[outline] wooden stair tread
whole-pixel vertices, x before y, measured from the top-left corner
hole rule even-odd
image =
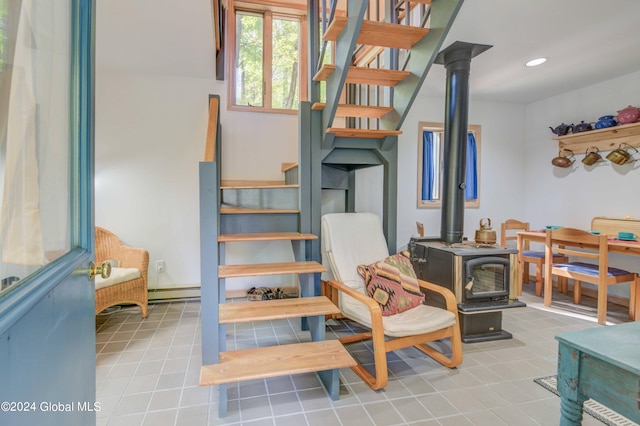
[[[223,214],[273,214],[277,213],[294,214],[298,214],[300,210],[292,209],[259,209],[239,207],[231,207],[228,206],[220,208],[220,213]]]
[[[429,28],[423,28],[375,21],[363,20],[357,42],[361,44],[385,47],[409,49],[429,32]],[[348,20],[346,17],[335,17],[329,26],[323,38],[326,41],[336,41],[338,36],[346,25]]]
[[[311,234],[304,234],[297,232],[266,232],[264,233],[254,233],[232,234],[220,234],[218,238],[218,242],[233,242],[256,241],[295,240],[314,240],[318,238],[317,235]]]
[[[336,116],[339,117],[374,118],[380,118],[393,110],[393,107],[359,105],[343,104],[339,104],[337,109]],[[323,110],[327,104],[321,102],[317,102],[312,105],[312,110]]]
[[[302,274],[326,272],[326,268],[319,263],[314,261],[304,261],[302,262],[292,262],[274,263],[254,264],[232,265],[220,265],[218,268],[218,274],[219,278],[225,278],[272,275],[291,274]]]
[[[259,189],[282,188],[297,188],[300,186],[296,184],[295,185],[287,184],[283,181],[255,180],[221,180],[221,189]]]
[[[392,87],[410,75],[410,71],[395,70],[391,70],[379,68],[370,68],[350,66],[347,73],[346,79],[346,83],[355,84],[365,84]],[[329,75],[335,71],[336,66],[332,64],[324,64],[312,80],[317,81],[326,81]]]
[[[382,138],[388,136],[396,136],[402,134],[402,130],[378,130],[366,129],[344,128],[328,128],[326,133],[333,133],[336,137],[353,138]]]
[[[294,162],[285,162],[281,164],[281,172],[285,172],[293,169],[298,167],[298,163]]]
[[[306,297],[283,299],[219,304],[219,324],[225,324],[271,320],[287,318],[297,318],[301,317],[334,314],[340,314],[339,308],[325,296],[319,296],[315,297]]]
[[[201,368],[199,385],[204,386],[213,385],[280,376],[344,368],[355,366],[356,362],[338,340],[319,341],[240,350],[220,353],[220,364],[205,365]]]

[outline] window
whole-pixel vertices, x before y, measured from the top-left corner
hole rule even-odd
[[[418,160],[418,183],[417,206],[421,208],[440,208],[442,204],[442,180],[444,132],[442,123],[419,122]],[[480,125],[469,125],[468,129],[465,184],[465,207],[479,208],[479,193],[481,129]]]
[[[79,122],[78,115],[73,115],[72,96],[78,96],[69,75],[77,76],[81,69],[71,70],[73,57],[71,24],[76,25],[70,11],[80,8],[70,1],[50,2],[25,2],[0,0],[0,293],[7,293],[22,285],[44,266],[63,256],[72,249],[71,228],[72,223],[69,186],[72,155],[70,150],[75,137],[71,126]]]
[[[230,21],[230,61],[230,108],[240,110],[275,112],[296,112],[300,100],[306,100],[306,28],[304,14],[307,8],[286,10],[279,8],[273,10],[264,4],[247,2],[236,2]]]

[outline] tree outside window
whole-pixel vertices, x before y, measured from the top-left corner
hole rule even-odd
[[[301,88],[301,58],[306,49],[302,48],[304,19],[300,16],[276,13],[269,10],[241,10],[235,9],[235,43],[231,60],[234,80],[231,85],[233,92],[232,96],[234,109],[243,109],[270,111],[297,111],[301,95],[306,98]]]

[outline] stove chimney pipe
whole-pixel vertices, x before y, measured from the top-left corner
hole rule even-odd
[[[457,41],[437,54],[435,63],[444,65],[447,71],[446,104],[444,128],[443,179],[441,229],[441,240],[449,244],[462,242],[463,237],[465,189],[466,150],[468,126],[469,80],[471,58],[493,47],[489,45],[482,45]]]

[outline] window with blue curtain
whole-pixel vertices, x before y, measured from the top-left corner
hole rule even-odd
[[[431,131],[423,131],[423,138],[422,162],[423,166],[422,187],[422,200],[426,200],[431,201],[440,199],[440,175],[439,171],[440,151],[440,133],[435,133]]]
[[[422,132],[419,147],[419,169],[418,184],[419,188],[418,207],[440,207],[441,202],[442,149],[443,129],[438,126],[421,126]],[[465,206],[470,207],[477,207],[479,203],[479,144],[480,126],[470,125],[467,140],[467,146],[465,176]],[[424,124],[435,124],[433,123],[420,123]]]
[[[478,184],[477,161],[477,146],[475,136],[470,131],[467,136],[466,168],[465,179],[466,184],[465,193],[465,201],[476,200],[478,197]]]

